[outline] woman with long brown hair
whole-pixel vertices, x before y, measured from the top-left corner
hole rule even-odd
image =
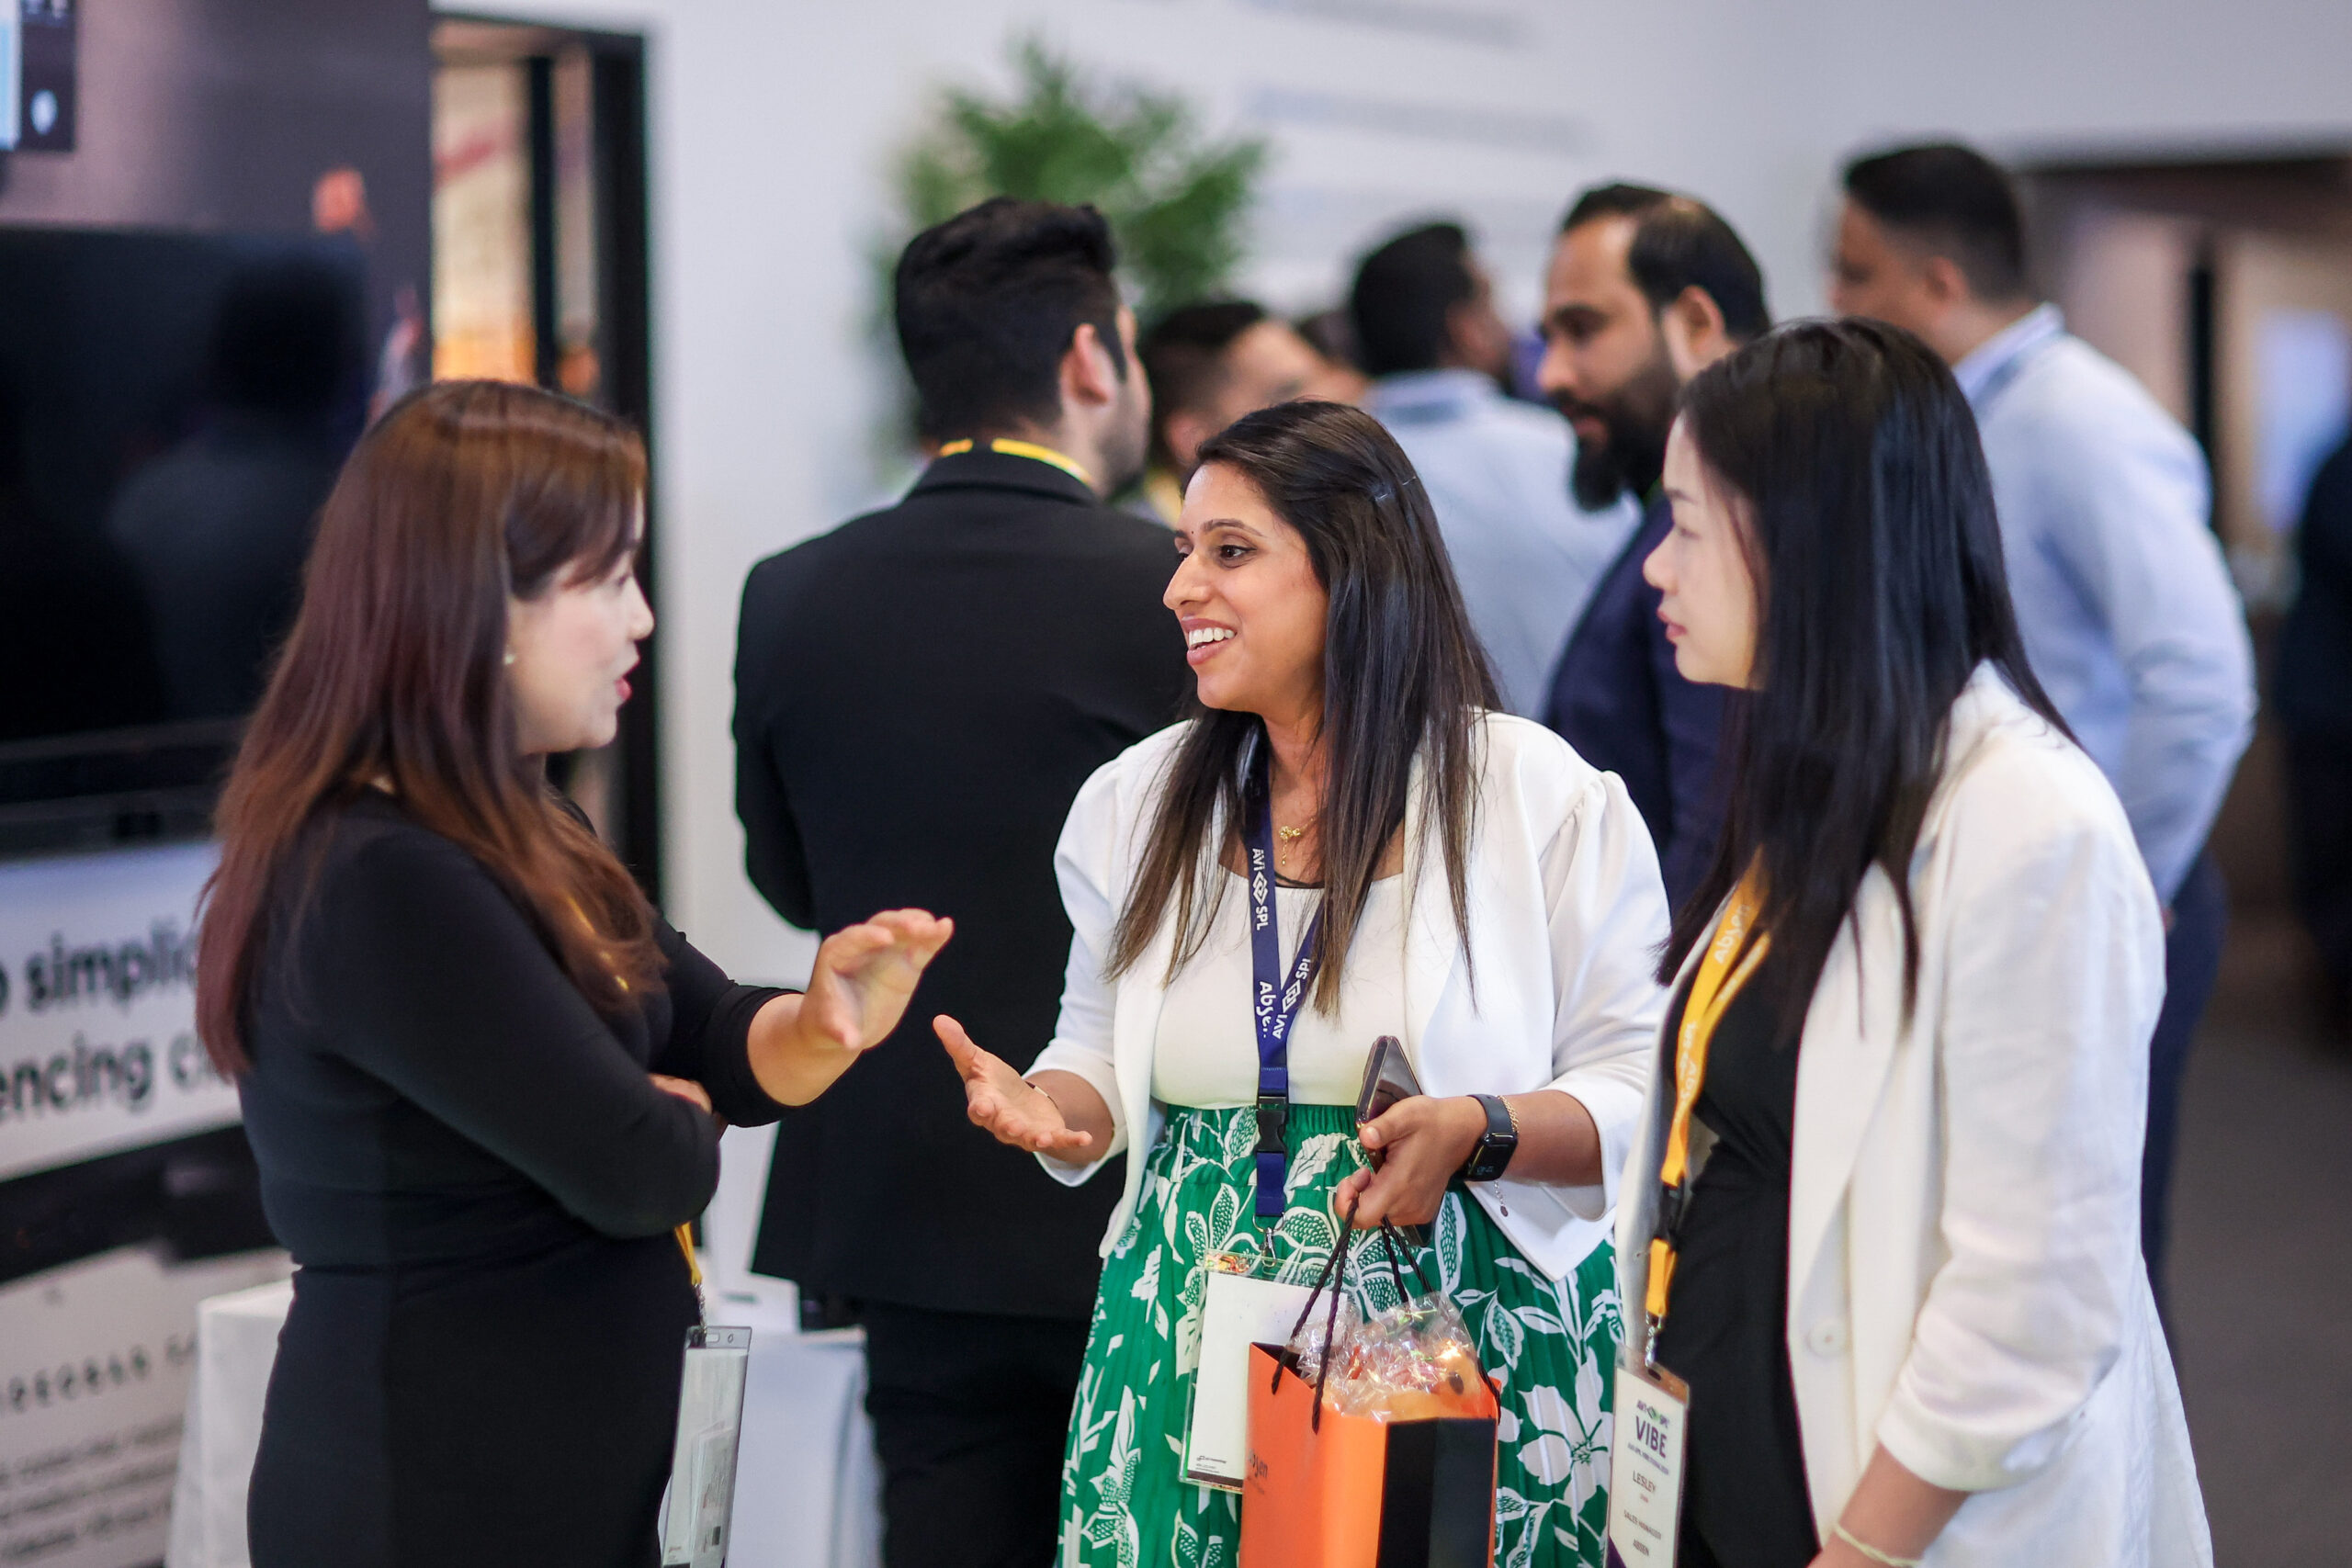
[[[616,420],[549,393],[490,383],[443,383],[397,404],[359,446],[323,510],[298,619],[245,737],[218,813],[222,862],[208,891],[199,943],[198,1022],[216,1063],[237,1080],[271,1224],[300,1267],[268,1398],[248,1509],[253,1559],[259,1565],[652,1564],[686,1332],[698,1312],[677,1229],[703,1210],[716,1186],[718,1121],[760,1123],[815,1097],[892,1027],[950,926],[920,911],[888,912],[824,942],[806,996],[735,985],[670,927],[545,777],[547,755],[608,742],[651,615],[635,580],[646,468],[641,444]]]

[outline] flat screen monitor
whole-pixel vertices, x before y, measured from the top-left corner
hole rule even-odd
[[[301,570],[320,507],[366,419],[369,383],[364,252],[351,240],[0,227],[0,852],[105,840],[144,799],[159,820],[215,780],[239,718],[250,710],[298,602]]]

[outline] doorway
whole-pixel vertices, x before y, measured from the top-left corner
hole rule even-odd
[[[644,41],[635,35],[544,27],[481,17],[442,15],[434,25],[433,337],[435,378],[483,377],[535,385],[581,399],[620,417],[645,434],[652,459]],[[659,905],[662,887],[658,749],[659,635],[644,643],[634,698],[621,709],[619,732],[611,746],[555,760],[550,772]],[[659,460],[650,468],[640,573],[648,598],[654,599]]]

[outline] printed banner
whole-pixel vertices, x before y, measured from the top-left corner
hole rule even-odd
[[[154,1248],[128,1247],[0,1287],[0,1563],[39,1563],[43,1568],[134,1568],[164,1560],[196,1344],[197,1304],[202,1298],[284,1277],[286,1255],[272,1251],[174,1264]]]
[[[214,845],[198,842],[0,865],[0,1180],[234,1122],[239,1111],[233,1089],[212,1068],[193,1030],[194,910],[197,895],[218,858]]]

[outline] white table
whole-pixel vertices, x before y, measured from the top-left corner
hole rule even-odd
[[[865,1374],[862,1341],[857,1334],[797,1335],[797,1308],[786,1288],[713,1295],[711,1320],[753,1327],[729,1568],[875,1568],[879,1560],[879,1474],[863,1403]],[[208,1299],[199,1306],[198,1365],[191,1385],[173,1516],[167,1568],[249,1568],[244,1525],[246,1495],[278,1333],[291,1301],[291,1284],[278,1283]]]

